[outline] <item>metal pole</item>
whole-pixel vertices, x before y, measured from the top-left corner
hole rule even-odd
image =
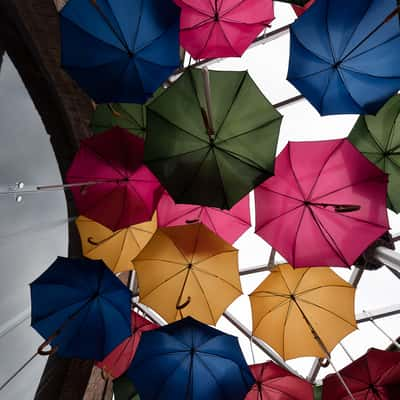
[[[204,83],[205,98],[206,100],[207,114],[208,124],[213,136],[215,134],[215,130],[213,124],[212,106],[211,97],[211,90],[209,74],[207,67],[203,67],[202,70],[203,77]]]
[[[397,271],[400,272],[400,255],[399,253],[395,251],[382,246],[378,246],[375,250],[374,256],[376,260],[387,266],[392,269]]]

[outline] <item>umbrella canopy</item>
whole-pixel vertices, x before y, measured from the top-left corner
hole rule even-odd
[[[313,387],[309,382],[294,375],[285,369],[271,362],[267,362],[261,364],[251,365],[250,369],[256,381],[252,388],[245,398],[245,400],[314,400],[313,391]]]
[[[126,2],[119,0],[69,0],[60,13],[61,19],[61,65],[97,103],[119,102],[138,103],[143,104],[180,64],[179,51],[179,8],[174,5],[172,1],[154,0],[133,0]]]
[[[117,378],[126,372],[133,359],[140,341],[142,333],[151,330],[156,329],[160,326],[153,323],[142,317],[134,311],[131,311],[131,336],[126,339],[120,344],[103,360],[96,363],[96,367],[102,368],[105,373],[113,378]]]
[[[310,0],[308,1],[303,1],[304,4],[302,6],[301,4],[299,5],[294,4],[292,5],[295,12],[297,16],[300,16],[314,4],[315,0]]]
[[[309,142],[290,142],[276,159],[275,176],[266,181],[255,190],[256,215],[256,233],[284,256],[286,260],[296,267],[301,266],[329,265],[336,266],[350,266],[368,246],[389,229],[386,207],[387,176],[367,159],[346,139]]]
[[[140,400],[139,394],[137,392],[131,380],[125,375],[113,380],[113,393],[116,400]]]
[[[130,324],[131,292],[119,279],[115,277],[102,261],[95,261],[87,259],[73,259],[58,257],[54,263],[40,276],[30,284],[31,294],[31,325],[43,338],[51,340],[51,344],[57,348],[57,352],[60,356],[96,360],[102,359],[131,334]]]
[[[191,225],[163,228],[159,228],[149,242],[141,252],[133,261],[137,276],[139,286],[140,302],[152,308],[162,316],[166,321],[171,322],[189,315],[209,324],[216,324],[220,316],[231,303],[242,293],[238,267],[238,251],[228,243],[217,236],[202,224],[189,224]]]
[[[184,400],[202,400],[206,399],[219,400],[243,400],[252,385],[254,380],[242,354],[237,338],[203,324],[189,317],[188,317],[182,320],[143,334],[135,357],[127,373],[134,383],[140,395],[141,400],[165,399]]]
[[[229,209],[250,191],[273,173],[276,148],[282,116],[274,108],[262,94],[247,72],[210,71],[209,76],[210,83],[209,88],[201,70],[188,69],[173,85],[150,104],[147,110],[147,133],[145,145],[145,162],[177,203],[196,204],[224,209]],[[208,103],[207,89],[211,89]]]
[[[274,18],[273,0],[211,0],[173,0],[181,8],[180,31],[180,42],[183,48],[187,51],[196,59],[219,57],[240,57],[258,35]]]
[[[336,114],[375,114],[386,100],[400,89],[400,54],[397,50],[400,46],[400,30],[398,18],[394,18],[398,8],[396,0],[362,0],[358,1],[336,0],[318,0],[308,11],[291,26],[291,44],[288,80],[305,96],[321,115]]]
[[[327,267],[294,269],[288,264],[282,264],[274,268],[271,273],[250,295],[253,323],[253,334],[266,342],[278,352],[285,360],[305,356],[326,357],[341,339],[356,329],[356,323],[354,309],[355,288],[341,278]]]
[[[81,214],[102,224],[114,231],[135,224],[147,221],[151,219],[163,191],[157,179],[142,162],[144,145],[143,140],[132,135],[122,128],[114,128],[99,135],[81,141],[81,147],[74,159],[72,164],[67,173],[66,179],[70,184],[81,183],[83,187],[75,187],[71,188],[77,208]]]
[[[366,354],[349,365],[340,371],[342,376],[352,392],[355,400],[391,400],[400,399],[400,353],[384,351],[375,349],[370,349]],[[336,375],[331,374],[324,379],[322,389],[322,400],[347,400],[348,396]]]
[[[69,0],[53,0],[53,1],[58,12],[60,12],[65,5],[68,1]]]
[[[400,96],[396,95],[389,100],[379,111],[376,116],[370,115],[364,116],[360,116],[347,139],[354,144],[359,150],[364,155],[372,162],[388,174],[389,178],[387,198],[387,206],[396,213],[400,212],[400,124]]]
[[[100,259],[115,273],[131,270],[133,269],[132,259],[135,258],[152,237],[157,228],[157,217],[154,213],[152,220],[144,223],[129,226],[128,228],[112,231],[106,227],[86,217],[82,216],[78,217],[76,221],[81,240],[83,256],[93,259]]]
[[[183,225],[190,223],[201,222],[220,237],[232,245],[251,225],[249,201],[249,196],[246,196],[233,206],[231,210],[222,210],[217,208],[186,204],[176,204],[170,196],[165,191],[158,205],[157,212],[158,225],[161,227]]]

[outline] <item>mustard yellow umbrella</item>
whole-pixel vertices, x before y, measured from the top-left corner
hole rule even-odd
[[[152,237],[157,228],[157,220],[155,213],[151,221],[129,226],[130,227],[114,231],[84,216],[79,216],[76,221],[77,226],[80,234],[82,246],[83,255],[92,259],[102,259],[107,266],[115,273],[131,270],[133,269],[132,261],[139,253]]]
[[[275,267],[270,274],[250,295],[253,323],[253,334],[262,339],[277,351],[285,360],[303,356],[329,357],[329,354],[341,339],[357,328],[354,311],[355,288],[341,278],[329,268],[325,267],[300,268],[294,269],[288,264],[283,264]]]
[[[226,308],[242,293],[238,267],[238,251],[228,243],[216,235],[202,224],[189,224],[191,225],[159,228],[149,242],[133,262],[137,275],[139,288],[140,302],[150,307],[160,314],[169,323],[187,316],[191,316],[207,324],[215,324]]]

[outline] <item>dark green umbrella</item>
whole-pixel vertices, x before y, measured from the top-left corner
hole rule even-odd
[[[400,119],[400,95],[395,95],[379,110],[376,116],[370,115],[360,116],[352,130],[348,138],[368,159],[388,174],[389,174],[389,179],[387,201],[387,206],[398,214],[400,211]]]
[[[137,392],[132,382],[129,378],[123,375],[118,378],[113,380],[113,392],[116,400],[140,400],[139,394]]]
[[[282,116],[278,113],[261,92],[247,72],[208,71],[195,69],[189,69],[173,85],[150,104],[147,109],[147,132],[144,158],[145,162],[177,203],[197,204],[225,209],[229,209],[245,195],[255,187],[273,174],[274,163],[276,148]]]

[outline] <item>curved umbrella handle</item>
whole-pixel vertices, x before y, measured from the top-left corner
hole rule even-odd
[[[191,297],[189,295],[187,299],[184,303],[180,304],[179,303],[181,299],[178,299],[177,303],[176,304],[176,309],[179,310],[180,310],[188,306],[191,301]]]
[[[319,363],[322,368],[326,368],[330,365],[330,361],[327,359],[326,358],[322,359],[320,357],[319,362]]]
[[[335,207],[334,205],[335,212],[340,213],[344,213],[357,211],[361,209],[361,206],[359,205],[336,205]]]
[[[100,242],[98,242],[94,241],[93,237],[88,237],[87,242],[92,245],[96,246],[100,244]]]
[[[60,333],[60,331],[58,331],[53,334],[38,347],[37,352],[40,355],[45,356],[54,354],[58,349],[58,346],[52,346],[49,350],[45,350],[45,346],[46,347],[49,345],[51,345],[51,343]]]
[[[200,221],[200,219],[193,219],[191,220],[185,220],[185,223],[188,224],[199,223]]]

